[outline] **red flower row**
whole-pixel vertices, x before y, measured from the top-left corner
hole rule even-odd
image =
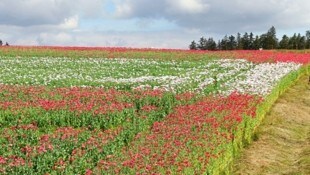
[[[80,88],[76,87],[70,88],[59,88],[51,89],[46,87],[16,86],[0,85],[0,92],[2,95],[0,98],[0,109],[5,110],[9,109],[13,111],[17,111],[26,108],[40,108],[46,110],[67,110],[79,113],[90,112],[96,115],[101,114],[105,114],[117,111],[121,111],[127,108],[132,108],[134,99],[140,99],[148,97],[156,97],[160,98],[164,92],[157,90],[147,90],[141,91],[137,90],[132,92],[120,91],[112,89],[107,90],[100,88]]]
[[[10,56],[15,54],[18,56],[23,55],[31,56],[32,54],[46,56],[47,54],[50,56],[62,56],[95,57],[118,58],[137,58],[170,59],[172,58],[177,59],[199,59],[206,58],[206,56],[221,58],[247,59],[251,61],[258,62],[278,62],[276,61],[285,62],[295,62],[305,64],[310,64],[310,51],[297,52],[299,51],[276,51],[264,50],[260,51],[254,50],[246,50],[224,51],[203,51],[175,49],[169,49],[131,48],[107,47],[56,47],[58,46],[50,47],[38,47],[14,46],[12,47],[4,47],[0,48],[4,55],[7,51]]]
[[[243,120],[243,116],[255,116],[256,106],[262,100],[253,96],[241,95],[235,93],[227,97],[213,98],[206,98],[193,104],[178,106],[173,113],[167,116],[163,121],[154,123],[151,129],[150,133],[137,135],[136,139],[129,145],[129,149],[124,149],[121,156],[100,161],[95,172],[103,171],[109,173],[124,174],[122,173],[141,174],[174,174],[172,173],[182,174],[186,169],[191,169],[193,173],[198,174],[204,173],[209,162],[214,158],[220,156],[223,150],[220,149],[220,145],[229,143],[234,137],[235,131]]]

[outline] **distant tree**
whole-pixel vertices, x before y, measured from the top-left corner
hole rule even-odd
[[[268,31],[266,35],[265,46],[266,48],[264,49],[276,49],[277,47],[277,43],[278,41],[276,37],[276,30],[274,26],[272,26]]]
[[[249,36],[249,49],[252,50],[254,49],[254,34],[251,32]]]
[[[249,50],[250,48],[250,40],[249,36],[247,32],[245,32],[242,38],[243,45],[243,49],[245,50]]]
[[[230,37],[229,35],[228,46],[228,50],[235,50],[237,46],[237,43],[235,38],[232,34]]]
[[[253,42],[253,49],[257,50],[262,47],[261,45],[260,38],[257,34]]]
[[[304,48],[309,49],[310,49],[310,30],[306,31],[306,37],[305,35],[306,43],[306,47]]]
[[[305,35],[304,37],[303,35],[300,39],[300,49],[306,49],[307,44],[306,39]]]
[[[9,46],[9,44],[10,43],[6,42],[5,46]]]
[[[297,45],[296,49],[300,49],[300,43],[301,35],[302,34],[298,33],[296,39],[296,45]]]
[[[189,46],[190,50],[197,50],[198,48],[197,47],[197,43],[193,40],[191,44]]]
[[[220,46],[222,50],[228,50],[228,46],[229,40],[227,35],[225,35],[223,39],[221,41]]]
[[[241,35],[238,31],[236,39],[237,41],[237,49],[239,50],[243,49],[243,42],[241,36]]]
[[[221,40],[218,40],[217,48],[218,50],[222,50],[221,44]]]
[[[4,45],[3,44],[3,41],[1,39],[0,41],[0,46]]]
[[[280,42],[279,43],[279,48],[282,49],[289,49],[289,42],[290,40],[288,36],[287,35],[283,35],[283,36]]]
[[[298,49],[297,36],[295,32],[294,34],[291,38],[290,36],[289,43],[289,47],[287,48],[292,49]]]
[[[296,39],[297,45],[297,49],[301,50],[304,49],[305,49],[306,45],[306,41],[305,36],[301,36],[301,35],[299,32]]]
[[[216,47],[216,42],[212,39],[214,38],[208,38],[207,43],[207,49],[210,50],[216,50],[217,46]]]
[[[201,50],[207,50],[207,39],[203,37],[201,37],[199,41],[198,48]]]
[[[267,34],[262,34],[259,38],[260,47],[264,49],[270,49],[268,46],[268,38]]]

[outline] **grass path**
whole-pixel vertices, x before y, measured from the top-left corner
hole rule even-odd
[[[293,175],[310,175],[310,93],[309,76],[303,76],[297,83],[286,91],[276,102],[260,127],[257,132],[257,140],[252,143],[248,148],[245,148],[240,157],[235,163],[233,169],[234,174],[240,174],[244,175],[248,174],[259,175],[271,174],[274,175],[278,174]]]

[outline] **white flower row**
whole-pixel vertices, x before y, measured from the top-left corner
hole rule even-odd
[[[222,93],[227,95],[234,91],[242,93],[256,94],[264,96],[268,94],[279,81],[286,75],[292,71],[295,71],[299,69],[301,65],[294,63],[289,63],[280,62],[276,63],[262,63],[257,65],[252,69],[247,70],[249,71],[242,72],[235,78],[225,82],[222,86],[226,88]]]
[[[116,59],[100,58],[82,58],[78,59],[66,58],[50,58],[46,57],[34,58],[4,58],[0,57],[0,84],[6,84],[37,85],[80,86],[84,87],[96,85],[100,87],[113,84],[116,89],[124,85],[129,86],[133,89],[140,88],[146,88],[161,89],[176,92],[185,91],[204,92],[207,88],[209,93],[213,92],[227,95],[235,91],[242,93],[246,93],[262,95],[267,95],[277,83],[283,77],[292,71],[299,69],[301,65],[294,63],[265,63],[257,64],[241,59],[228,59],[210,60],[190,61],[173,61],[142,59],[130,59],[120,58]]]

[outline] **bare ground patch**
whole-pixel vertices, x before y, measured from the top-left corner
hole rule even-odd
[[[260,127],[257,132],[258,139],[242,152],[240,158],[235,163],[233,169],[234,174],[243,174],[241,175],[249,174],[253,175],[257,174],[260,175],[267,174],[274,175],[278,174],[293,175],[310,175],[310,86],[308,82],[309,76],[303,76],[297,83],[286,91],[276,102]]]

